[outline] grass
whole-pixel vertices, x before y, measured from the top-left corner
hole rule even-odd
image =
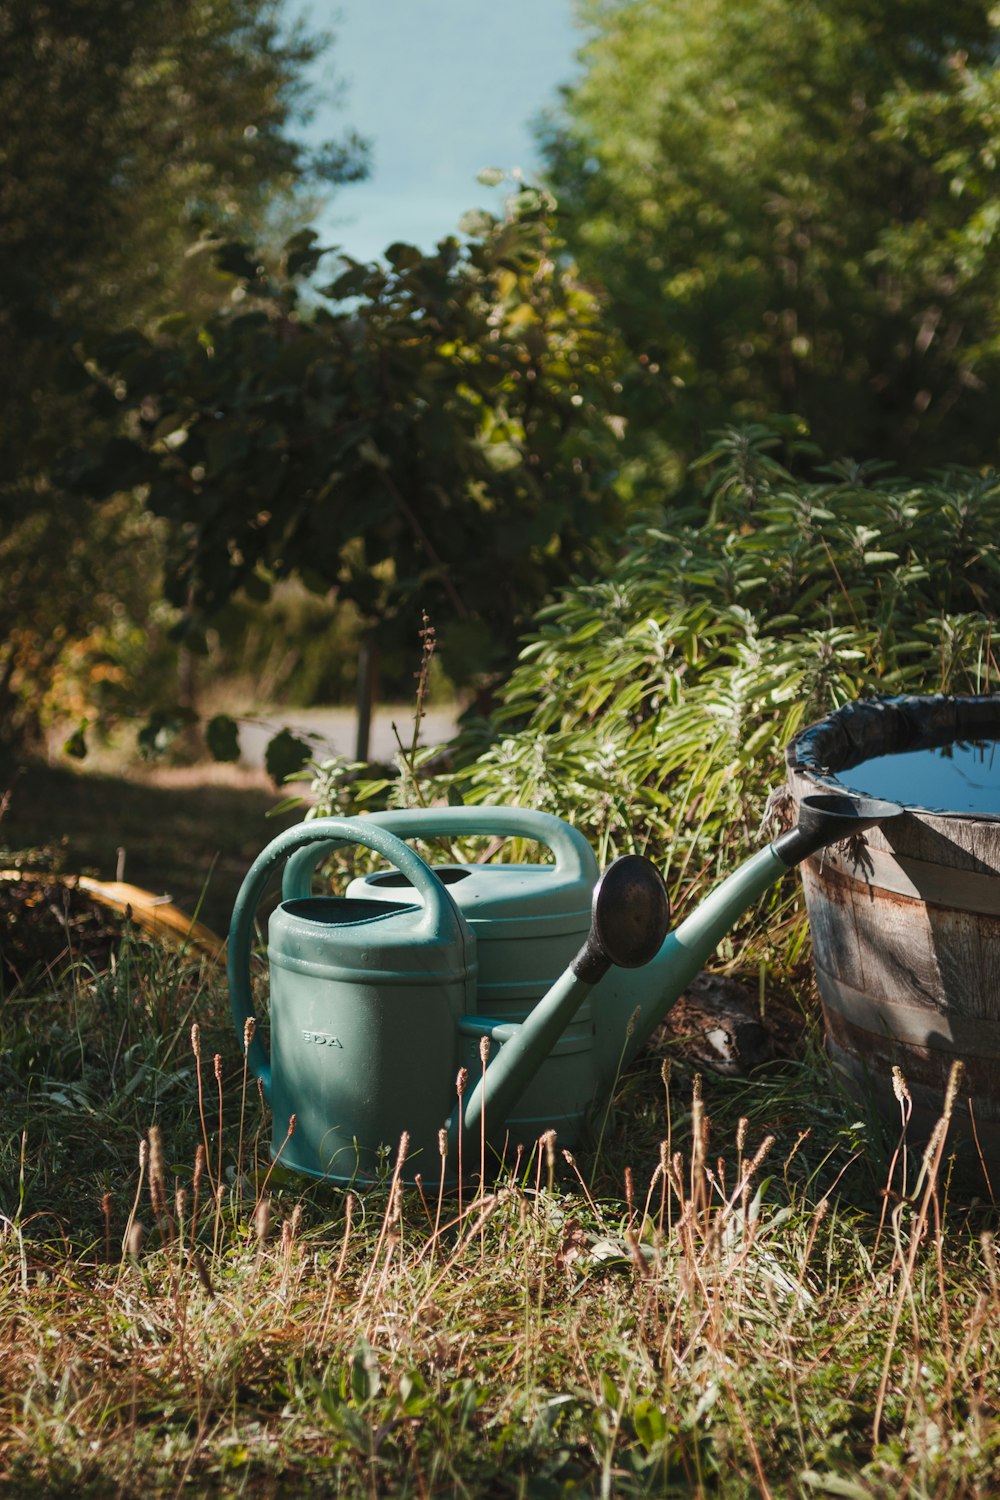
[[[995,1210],[955,1177],[944,1143],[906,1154],[837,1089],[811,1019],[797,1057],[741,1078],[699,1077],[664,1033],[624,1077],[574,1157],[550,1139],[528,1144],[493,1180],[471,1174],[460,1200],[429,1182],[403,1189],[389,1159],[385,1182],[354,1192],[298,1178],[270,1164],[268,1112],[245,1068],[219,969],[149,943],[130,928],[23,976],[0,1000],[0,1481],[11,1496],[319,1495],[690,1496],[986,1497],[1000,1491],[1000,1277],[993,1237]],[[55,805],[69,834],[65,862],[107,873],[113,845],[129,841],[130,877],[195,903],[209,871],[210,917],[221,928],[245,865],[274,832],[267,792],[223,786],[199,793],[29,768],[19,776],[1,830],[8,845],[45,843]],[[786,1003],[788,976],[770,974],[765,1002]]]
[[[6,995],[0,1061],[0,1483],[14,1496],[327,1495],[988,1497],[1000,1490],[1000,1285],[990,1207],[957,1191],[943,1145],[903,1161],[837,1090],[814,1038],[798,1059],[742,1079],[697,1078],[684,1063],[648,1051],[622,1082],[607,1120],[571,1159],[549,1138],[528,1148],[493,1181],[470,1180],[462,1199],[399,1187],[390,1161],[386,1182],[353,1193],[269,1169],[267,1113],[244,1069],[219,973],[126,934],[106,968],[74,963],[56,980]]]

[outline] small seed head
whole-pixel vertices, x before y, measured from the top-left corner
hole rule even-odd
[[[269,1234],[272,1218],[272,1212],[270,1200],[264,1197],[257,1206],[254,1215],[254,1230],[257,1240],[261,1243],[265,1242]]]
[[[957,1058],[951,1063],[943,1108],[944,1117],[949,1119],[953,1111],[957,1096],[962,1080],[964,1072],[964,1063]]]
[[[775,1144],[775,1137],[772,1135],[768,1135],[764,1139],[751,1161],[747,1169],[747,1175],[751,1176],[756,1173],[760,1166]]]
[[[397,1178],[392,1188],[387,1216],[387,1226],[394,1226],[399,1223],[402,1215],[403,1191],[402,1185]]]
[[[892,1088],[896,1099],[901,1105],[905,1102],[912,1102],[910,1092],[904,1076],[898,1065],[892,1065]]]
[[[136,1260],[141,1252],[146,1235],[145,1229],[141,1221],[136,1218],[129,1227],[126,1237],[125,1249],[127,1254]]]
[[[154,1214],[159,1216],[164,1207],[164,1194],[165,1176],[161,1133],[158,1126],[154,1125],[149,1128],[149,1184],[150,1196]]]
[[[468,1069],[463,1066],[458,1071],[456,1079],[456,1091],[459,1098],[463,1096],[465,1092],[468,1079]]]
[[[947,1112],[936,1122],[932,1130],[923,1154],[922,1165],[925,1170],[929,1170],[936,1154],[947,1132],[949,1124],[949,1113]]]
[[[552,1171],[555,1165],[555,1147],[557,1136],[555,1129],[551,1129],[542,1134],[541,1141],[545,1149],[547,1170]]]

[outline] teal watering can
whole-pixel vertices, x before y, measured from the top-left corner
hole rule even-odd
[[[328,853],[341,844],[356,844],[379,852],[394,868],[388,879],[400,880],[372,900],[349,891],[345,897],[287,894],[269,919],[270,1057],[255,1026],[246,1052],[250,1068],[260,1079],[272,1111],[272,1153],[290,1168],[337,1182],[370,1181],[381,1173],[405,1130],[408,1136],[407,1174],[437,1175],[442,1145],[452,1179],[462,1131],[477,1140],[483,1128],[498,1151],[520,1121],[510,1111],[536,1073],[547,1067],[549,1111],[573,1133],[593,1093],[592,1025],[585,1027],[584,1045],[563,1035],[592,988],[613,964],[640,966],[656,953],[666,932],[669,908],[663,881],[650,862],[636,855],[616,860],[593,889],[588,922],[566,969],[517,1023],[477,1013],[477,941],[473,923],[465,920],[445,880],[376,819],[325,818],[295,827],[276,838],[253,863],[236,900],[229,936],[228,969],[233,1022],[244,1038],[254,1013],[250,977],[250,958],[255,908],[274,870],[297,851]],[[456,1100],[456,1078],[471,1043],[476,1053],[466,1095]],[[490,1039],[485,1072],[479,1050],[482,1037]],[[556,842],[568,855],[578,836]],[[567,913],[555,912],[555,927],[565,927]]]
[[[338,1181],[369,1180],[404,1129],[410,1136],[411,1171],[436,1172],[440,1130],[445,1129],[451,1177],[460,1133],[478,1142],[483,1127],[497,1150],[555,1127],[562,1145],[572,1146],[593,1099],[604,1096],[740,915],[789,869],[813,853],[900,813],[894,803],[832,793],[802,798],[797,826],[745,861],[674,932],[666,933],[669,909],[662,881],[648,860],[626,855],[597,880],[597,863],[582,834],[557,818],[526,809],[478,807],[416,809],[305,823],[277,838],[254,863],[236,901],[229,943],[230,991],[237,1030],[250,1014],[249,957],[254,908],[273,869],[284,862],[283,900],[270,921],[271,1060],[255,1035],[247,1057],[270,1099],[274,1118],[272,1148],[288,1166]],[[551,851],[552,864],[427,864],[402,840],[477,835],[535,840]],[[353,881],[342,899],[311,895],[316,864],[343,843],[356,843],[379,852],[392,867]],[[470,1090],[456,1106],[455,1075],[461,1065],[469,1069]],[[484,1076],[478,1050],[484,1036],[491,1046]],[[290,1114],[296,1113],[296,1133],[287,1137]]]

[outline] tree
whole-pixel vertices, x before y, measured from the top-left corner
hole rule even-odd
[[[273,0],[166,0],[152,7],[133,0],[13,0],[0,9],[0,115],[4,122],[0,194],[0,557],[7,587],[0,594],[0,737],[16,737],[27,728],[65,642],[97,624],[113,520],[55,486],[50,465],[55,448],[84,437],[116,404],[115,392],[106,391],[103,414],[89,397],[84,352],[100,335],[130,322],[149,328],[167,310],[189,309],[203,315],[226,291],[209,254],[188,253],[234,233],[264,234],[277,214],[320,182],[339,182],[364,169],[363,149],[351,137],[310,156],[288,133],[293,114],[306,103],[301,74],[321,43],[300,34],[283,35]]]
[[[386,267],[343,260],[334,281],[304,298],[299,278],[313,271],[324,254],[308,231],[289,242],[284,279],[271,277],[255,252],[236,244],[222,252],[219,263],[234,278],[230,307],[202,324],[172,322],[153,337],[130,333],[98,353],[106,387],[123,389],[131,428],[110,446],[96,470],[84,454],[78,482],[91,491],[113,491],[142,477],[151,510],[170,524],[168,595],[195,634],[240,590],[260,596],[289,575],[355,604],[374,643],[416,642],[424,610],[435,624],[444,667],[461,684],[506,668],[520,630],[550,589],[593,562],[622,511],[614,490],[616,349],[603,333],[600,305],[562,261],[545,196],[525,189],[502,220],[479,216],[466,246],[448,238],[430,255],[402,243],[388,247]]]
[[[644,365],[645,379],[629,395],[634,429],[690,460],[721,421],[769,412],[801,415],[825,450],[904,460],[910,469],[945,462],[993,463],[998,455],[994,402],[1000,367],[1000,177],[1000,81],[996,14],[984,0],[919,1],[896,7],[850,0],[584,0],[579,9],[592,34],[583,51],[584,71],[545,130],[548,173],[564,213],[564,234],[585,275],[597,277],[610,293],[610,315]]]

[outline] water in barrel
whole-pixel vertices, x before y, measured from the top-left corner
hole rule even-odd
[[[880,755],[837,773],[837,782],[851,791],[898,802],[908,807],[942,812],[1000,817],[1000,740],[990,739],[965,742],[952,742],[944,746]]]

